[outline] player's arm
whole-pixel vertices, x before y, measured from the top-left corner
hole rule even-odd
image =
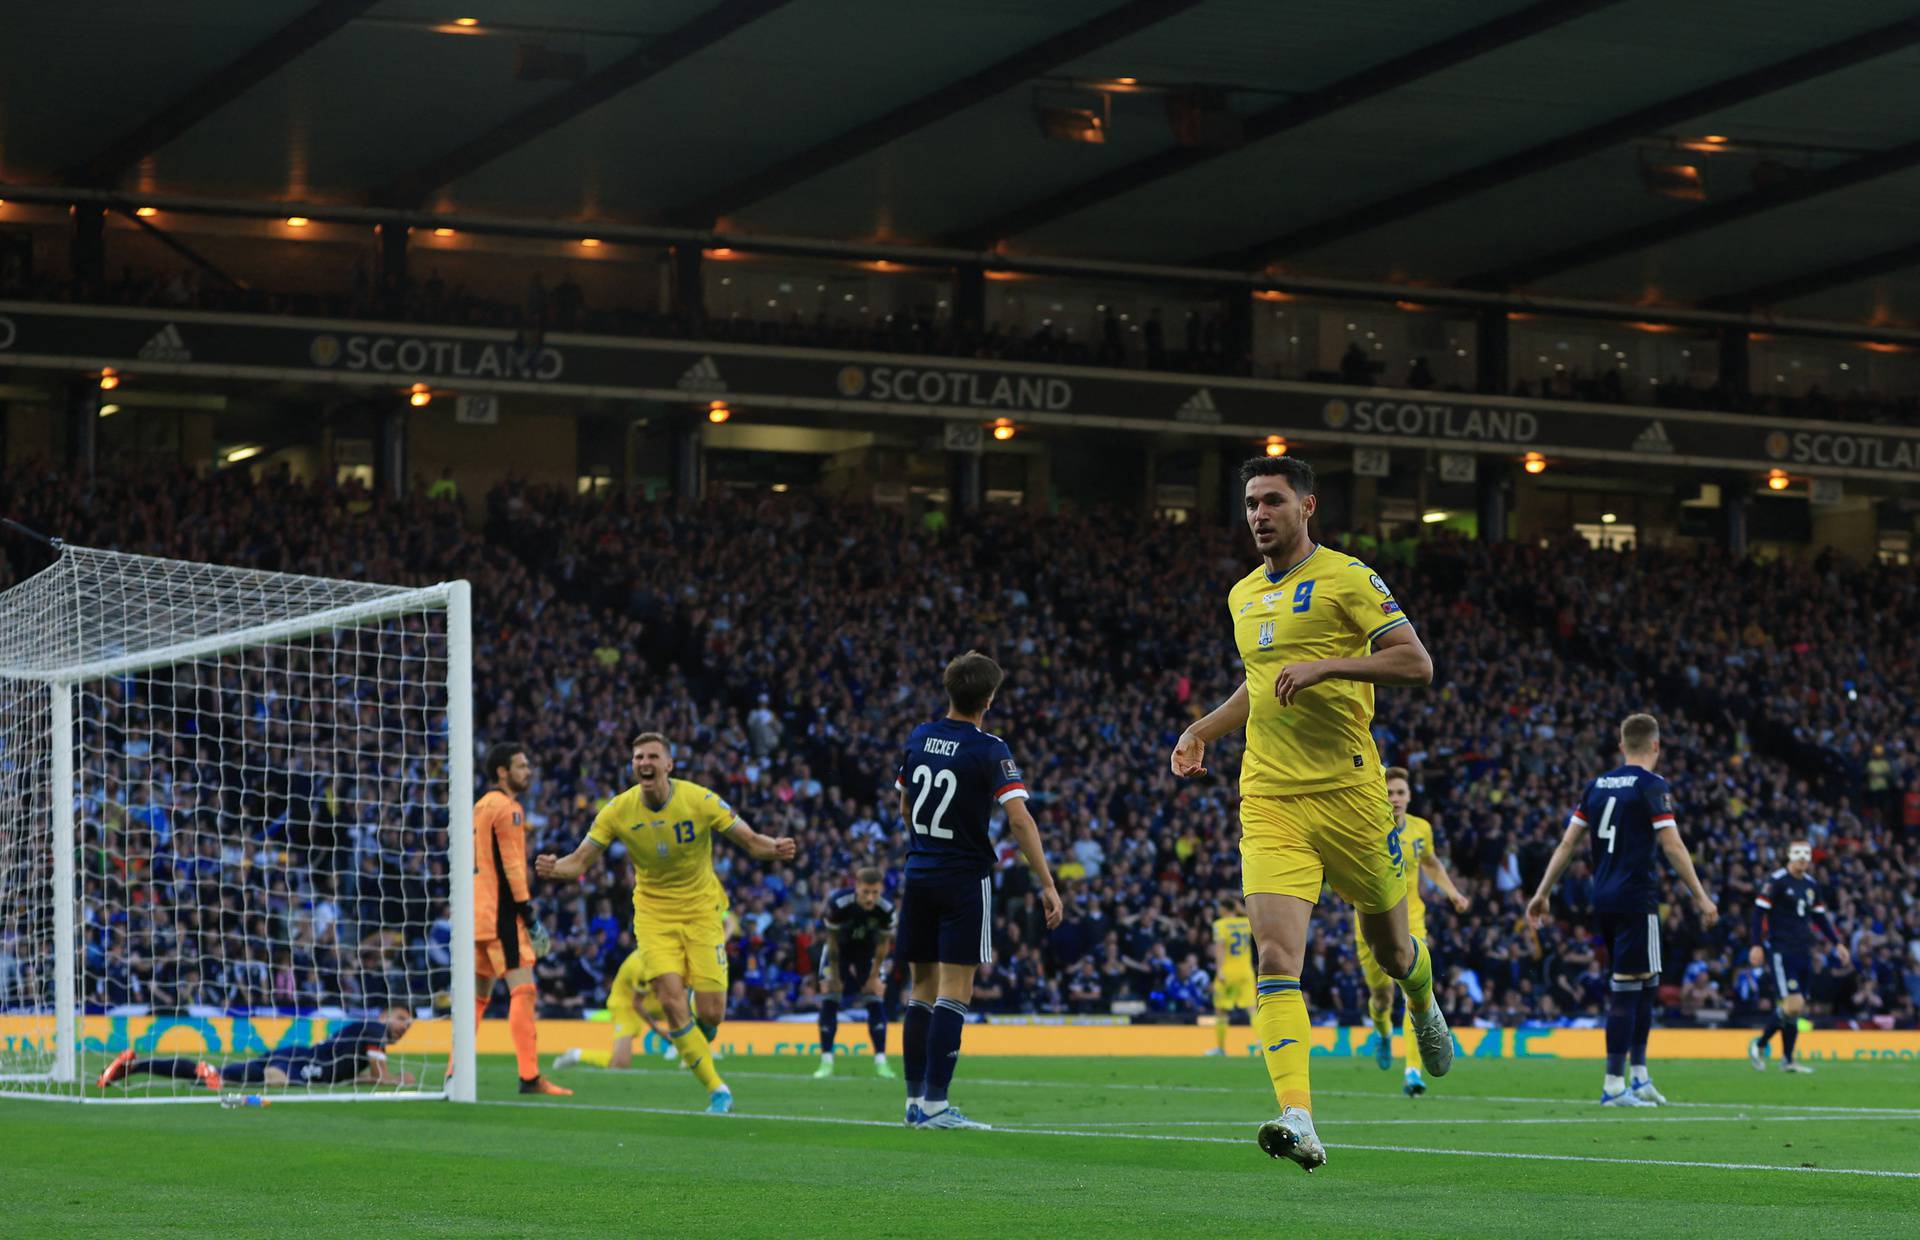
[[[496,817],[493,827],[497,854],[507,878],[508,891],[498,897],[503,900],[511,899],[513,914],[524,923],[530,944],[536,956],[545,957],[551,949],[551,937],[543,925],[533,902],[528,881],[524,830],[509,823],[502,825],[501,815]]]
[[[793,860],[797,852],[797,844],[791,837],[771,837],[755,832],[744,819],[735,813],[729,823],[716,829],[718,833],[744,849],[751,856],[760,860]]]
[[[1527,922],[1536,927],[1547,919],[1549,908],[1549,895],[1573,859],[1574,852],[1584,837],[1588,826],[1583,814],[1576,810],[1570,819],[1562,839],[1557,846],[1537,887],[1526,907]]]
[[[1749,955],[1750,965],[1757,967],[1764,966],[1766,959],[1766,947],[1769,937],[1769,925],[1775,890],[1774,882],[1770,878],[1765,889],[1755,897],[1751,925],[1752,946]]]
[[[876,946],[863,987],[863,993],[878,995],[883,994],[883,966],[890,956],[894,940],[893,932],[889,931],[881,936]]]
[[[1206,773],[1204,763],[1205,745],[1246,725],[1250,710],[1247,686],[1243,680],[1231,696],[1217,708],[1192,724],[1183,732],[1172,753],[1171,768],[1174,774],[1183,778]]]
[[[1037,825],[1025,803],[1025,797],[1015,797],[1004,802],[1009,828],[1038,886],[1047,928],[1052,929],[1060,924],[1063,914],[1063,906],[1045,857]]]
[[[1825,935],[1835,945],[1835,953],[1843,967],[1851,967],[1851,955],[1837,926],[1816,886],[1816,903],[1812,911],[1811,924]]]
[[[539,877],[547,879],[575,879],[596,867],[604,856],[607,846],[589,834],[573,852],[564,857],[557,857],[551,854],[540,854],[535,861],[535,872]]]
[[[1457,912],[1465,912],[1471,905],[1471,899],[1458,889],[1446,868],[1433,851],[1429,850],[1422,854],[1419,865],[1420,870],[1447,898]]]
[[[1278,705],[1287,706],[1300,691],[1328,680],[1346,680],[1382,686],[1421,686],[1430,684],[1433,678],[1432,659],[1410,623],[1401,623],[1374,638],[1372,652],[1361,657],[1325,659],[1287,665],[1276,676],[1274,692]]]
[[[1717,905],[1709,897],[1699,879],[1690,854],[1680,836],[1670,813],[1663,819],[1655,819],[1656,835],[1661,849],[1688,889],[1705,928],[1710,928],[1718,919]]]

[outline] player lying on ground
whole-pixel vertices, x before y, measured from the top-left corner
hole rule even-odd
[[[1828,910],[1820,886],[1810,875],[1813,856],[1811,844],[1803,840],[1790,842],[1788,866],[1773,872],[1763,893],[1756,898],[1750,964],[1762,968],[1775,1002],[1766,1024],[1749,1046],[1749,1060],[1755,1070],[1763,1071],[1771,1039],[1777,1030],[1782,1040],[1782,1071],[1810,1075],[1812,1069],[1795,1061],[1800,1018],[1806,1007],[1806,988],[1812,973],[1813,928],[1817,928],[1835,947],[1835,955],[1844,969],[1852,959]]]
[[[1388,802],[1400,835],[1400,851],[1415,863],[1407,875],[1407,898],[1410,933],[1422,942],[1428,941],[1425,902],[1419,882],[1424,875],[1446,895],[1456,912],[1466,912],[1471,900],[1458,890],[1436,853],[1434,829],[1429,820],[1409,813],[1411,787],[1408,770],[1395,766],[1385,770],[1385,785]],[[1356,954],[1369,990],[1369,1013],[1375,1032],[1376,1063],[1383,1070],[1391,1070],[1391,1023],[1397,986],[1377,964],[1355,917]],[[1427,1089],[1416,1062],[1411,1012],[1406,1014],[1404,1041],[1406,1063],[1402,1090],[1408,1097],[1418,1097]]]
[[[1246,519],[1263,564],[1230,589],[1227,610],[1247,679],[1226,702],[1184,732],[1170,756],[1172,773],[1185,779],[1205,772],[1205,745],[1239,728],[1247,729],[1241,779],[1243,885],[1258,954],[1256,1027],[1282,1113],[1257,1133],[1262,1149],[1312,1171],[1327,1159],[1313,1126],[1309,1080],[1310,1021],[1299,981],[1311,916],[1325,883],[1353,905],[1377,963],[1405,992],[1423,1064],[1432,1077],[1444,1076],[1452,1064],[1453,1042],[1433,993],[1432,960],[1423,942],[1409,932],[1405,862],[1388,802],[1378,750],[1369,729],[1376,685],[1421,686],[1432,680],[1432,661],[1385,583],[1362,562],[1311,540],[1308,527],[1317,506],[1312,467],[1289,456],[1253,458],[1242,466]]]
[[[531,787],[533,769],[524,748],[510,741],[491,745],[482,760],[483,775],[493,784],[473,808],[474,870],[476,1025],[484,1019],[496,981],[504,980],[509,992],[509,1027],[522,1094],[568,1096],[573,1092],[543,1079],[538,1069],[534,962],[550,949],[550,939],[535,911],[528,884],[525,841],[525,814],[520,799]]]
[[[1660,756],[1659,725],[1652,715],[1634,714],[1620,725],[1620,749],[1623,764],[1590,783],[1525,910],[1536,929],[1549,915],[1549,894],[1570,862],[1582,836],[1592,827],[1593,906],[1602,938],[1608,943],[1612,974],[1610,1010],[1606,1026],[1606,1068],[1600,1101],[1603,1106],[1658,1106],[1668,1102],[1651,1082],[1645,1057],[1661,975],[1659,852],[1663,852],[1684,881],[1706,929],[1716,922],[1719,911],[1702,886],[1676,824],[1668,783],[1654,772]]]
[[[950,661],[942,677],[950,705],[946,717],[918,725],[907,740],[897,772],[901,815],[911,826],[906,878],[902,888],[898,930],[901,952],[910,967],[911,995],[902,1024],[907,1099],[905,1121],[909,1126],[939,1129],[980,1129],[988,1126],[970,1119],[949,1103],[949,1090],[959,1059],[963,1031],[978,966],[993,959],[992,877],[997,859],[988,829],[996,805],[1005,809],[1008,830],[1033,874],[1048,930],[1058,926],[1063,910],[1034,821],[1026,805],[1027,787],[1006,743],[981,727],[1004,676],[999,666],[985,655],[973,650]]]
[[[612,982],[606,1008],[615,1030],[615,1038],[609,1050],[571,1048],[554,1058],[553,1069],[559,1070],[582,1064],[603,1068],[624,1069],[632,1065],[634,1041],[650,1030],[668,1044],[666,1054],[670,1059],[679,1057],[665,1028],[666,1012],[642,978],[643,956],[636,950],[628,955]]]
[[[674,765],[669,740],[659,732],[643,732],[631,744],[631,766],[637,785],[611,799],[598,815],[587,837],[565,859],[543,854],[535,860],[541,878],[572,880],[596,865],[615,841],[622,843],[635,870],[634,927],[642,975],[660,1001],[683,1062],[709,1092],[708,1111],[723,1114],[731,1109],[732,1095],[714,1066],[710,1042],[723,1017],[728,985],[725,914],[730,906],[713,868],[713,837],[728,838],[758,860],[792,861],[797,850],[792,838],[760,836],[717,794],[697,784],[669,778]],[[690,1003],[689,986],[698,994]]]
[[[322,1042],[310,1047],[281,1047],[266,1056],[216,1067],[209,1062],[181,1057],[137,1059],[131,1049],[120,1052],[96,1082],[103,1088],[139,1073],[197,1082],[214,1091],[241,1085],[263,1085],[271,1087],[351,1084],[405,1086],[415,1083],[411,1072],[388,1073],[385,1049],[405,1035],[414,1020],[408,1008],[397,1005],[388,1009],[381,1019],[349,1022]]]
[[[840,1007],[865,998],[865,1011],[877,1076],[887,1080],[896,1078],[886,1056],[887,1021],[884,991],[886,962],[894,939],[895,905],[883,895],[884,871],[867,866],[856,873],[854,886],[831,892],[820,917],[824,931],[819,978],[820,1009],[818,1024],[822,1058],[814,1079],[830,1078],[834,1071],[834,1051]]]

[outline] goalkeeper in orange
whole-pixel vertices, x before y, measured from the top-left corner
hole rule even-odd
[[[545,1080],[538,1070],[533,962],[550,947],[550,940],[532,905],[526,867],[524,810],[518,798],[529,789],[533,770],[523,747],[505,742],[492,745],[484,756],[484,773],[493,786],[476,804],[473,813],[475,870],[474,879],[476,999],[476,1023],[484,1018],[495,980],[505,979],[510,993],[509,1022],[522,1094],[569,1096],[574,1092]]]
[[[709,1092],[708,1112],[722,1115],[732,1108],[732,1095],[714,1067],[707,1028],[716,1028],[723,1016],[728,986],[725,919],[729,903],[713,868],[713,838],[722,835],[759,860],[793,860],[797,847],[790,837],[773,838],[756,833],[718,794],[694,783],[670,778],[673,762],[668,739],[659,732],[642,732],[631,744],[631,767],[637,785],[611,799],[599,813],[587,837],[568,857],[539,856],[535,868],[541,878],[575,879],[596,865],[615,841],[622,844],[635,868],[634,926],[641,973],[666,1013],[669,1036],[685,1064]],[[688,996],[689,986],[698,992],[698,1022]]]

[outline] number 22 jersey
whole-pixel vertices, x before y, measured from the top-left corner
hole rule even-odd
[[[908,878],[978,879],[988,876],[994,868],[995,855],[988,828],[995,807],[1029,795],[1021,772],[1004,740],[969,723],[944,717],[919,725],[908,738],[896,776],[896,788],[905,793],[910,829]]]

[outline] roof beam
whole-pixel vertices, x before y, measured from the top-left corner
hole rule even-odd
[[[1703,305],[1716,309],[1741,309],[1789,302],[1813,293],[1858,282],[1920,264],[1920,241],[1888,250],[1708,299]]]
[[[1539,0],[1525,8],[1364,69],[1318,89],[1300,94],[1244,119],[1243,130],[1246,145],[1266,140],[1434,73],[1536,35],[1565,22],[1620,2],[1616,0]],[[990,245],[1198,166],[1226,153],[1215,149],[1178,146],[1106,172],[951,235],[953,243]]]
[[[1197,6],[1203,0],[1131,0],[979,71],[924,95],[760,171],[754,172],[668,214],[670,218],[702,225],[810,179],[1067,63]]]
[[[515,115],[376,192],[373,200],[383,205],[405,208],[416,206],[436,189],[469,175],[506,154],[683,61],[790,2],[786,0],[726,0],[623,58]]]
[[[1312,223],[1246,249],[1217,255],[1206,261],[1215,265],[1258,266],[1356,235],[1587,156],[1607,148],[1759,96],[1765,95],[1900,50],[1920,40],[1920,18],[1908,18],[1614,117],[1587,128]]]
[[[368,10],[378,0],[322,0],[206,78],[73,169],[68,176],[77,183],[109,188],[145,157],[178,138],[217,109],[229,103]]]
[[[1896,173],[1920,164],[1920,139],[1890,149],[1805,174],[1716,203],[1630,227],[1468,278],[1465,285],[1478,288],[1509,288],[1524,285],[1539,278],[1707,231],[1745,218]]]

